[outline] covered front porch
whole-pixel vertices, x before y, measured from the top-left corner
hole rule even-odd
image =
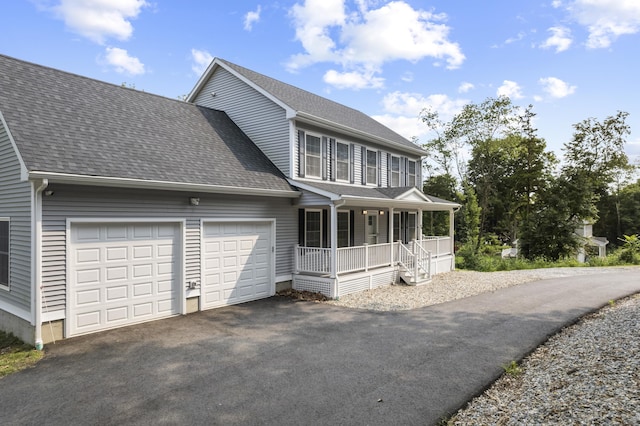
[[[418,285],[428,282],[434,274],[451,271],[454,266],[453,235],[453,216],[457,204],[424,195],[416,188],[356,188],[345,185],[331,184],[313,184],[291,182],[303,192],[299,202],[299,243],[294,250],[294,260],[293,289],[322,293],[331,298],[395,283],[401,280],[412,285]],[[423,211],[448,211],[450,216],[449,236],[423,236],[422,231],[422,215]]]

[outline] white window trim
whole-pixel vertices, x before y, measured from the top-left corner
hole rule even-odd
[[[379,163],[378,155],[378,151],[369,149],[367,147],[365,151],[366,155],[364,160],[366,165],[365,171],[366,171],[365,181],[367,186],[378,186],[378,173],[381,173],[378,169],[378,161]],[[369,182],[369,170],[370,166],[368,160],[369,156],[369,152],[371,152],[375,153],[376,157],[376,163],[374,167],[376,174],[374,181],[375,182]]]
[[[407,171],[407,179],[411,182],[407,182],[407,186],[417,186],[416,179],[417,181],[418,171],[418,161],[414,160],[408,159],[407,166],[408,170]],[[412,162],[415,165],[414,170],[414,174],[412,175],[409,171],[409,166]],[[411,179],[411,176],[413,176],[413,179]]]
[[[7,241],[8,245],[7,250],[7,284],[0,283],[0,289],[7,291],[11,290],[10,289],[11,279],[11,222],[10,217],[0,217],[0,222],[8,222],[8,228]]]
[[[350,182],[351,170],[351,151],[350,144],[346,142],[343,142],[336,140],[335,144],[336,148],[336,152],[331,154],[335,156],[335,163],[336,167],[335,174],[336,181],[341,182]],[[347,167],[347,174],[346,179],[342,179],[338,178],[338,163],[339,163],[337,154],[338,150],[338,145],[343,145],[347,147],[347,161],[346,159]]]
[[[391,163],[389,166],[390,173],[389,180],[389,187],[400,187],[401,185],[401,157],[393,155],[391,155]],[[397,184],[394,185],[393,180],[394,172],[393,167],[393,163],[394,159],[397,159],[398,163],[397,176]]]
[[[305,159],[305,177],[316,179],[322,179],[322,172],[323,168],[322,159],[322,136],[314,133],[305,132],[305,142],[304,140],[305,146],[305,153],[304,151]],[[314,156],[309,154],[308,144],[307,146],[309,136],[316,138],[318,138],[319,142],[319,146],[320,152],[318,157],[320,166],[319,168],[318,175],[314,175],[309,173],[309,160],[308,162],[309,157],[317,158]]]

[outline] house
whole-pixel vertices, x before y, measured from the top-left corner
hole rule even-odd
[[[453,212],[459,205],[421,193],[421,149],[361,112],[216,58],[184,102],[110,84],[0,55],[0,327],[39,347],[48,341],[273,296],[278,288],[290,287],[323,292],[331,298],[401,280],[416,284],[453,267]],[[422,237],[421,213],[430,210],[450,212],[450,235]]]
[[[588,221],[583,221],[582,226],[578,227],[575,231],[579,238],[580,244],[576,257],[579,262],[584,263],[590,255],[596,255],[597,257],[604,258],[606,257],[606,247],[609,242],[606,237],[595,237],[592,232],[593,224]]]

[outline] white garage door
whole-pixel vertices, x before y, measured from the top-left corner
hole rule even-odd
[[[176,224],[144,223],[76,223],[71,225],[71,240],[68,263],[70,282],[68,302],[68,334],[73,335],[87,333],[160,318],[179,313],[179,229]]]
[[[270,222],[218,222],[204,224],[202,255],[203,262],[202,279],[202,310],[226,305],[235,304],[272,296],[276,290],[272,282],[273,263],[272,248],[272,227]]]

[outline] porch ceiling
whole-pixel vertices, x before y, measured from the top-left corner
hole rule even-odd
[[[397,187],[389,188],[356,186],[319,182],[302,182],[289,179],[290,184],[302,190],[303,194],[300,201],[301,205],[307,204],[305,198],[311,198],[310,204],[325,205],[336,203],[346,206],[392,208],[419,209],[425,211],[450,211],[459,208],[459,204],[424,194],[415,187]],[[304,197],[305,191],[313,195],[313,197]]]

